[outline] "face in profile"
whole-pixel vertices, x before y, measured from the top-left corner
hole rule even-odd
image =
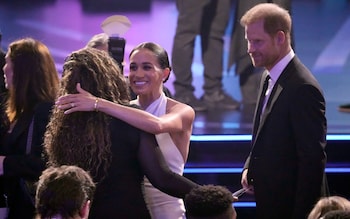
[[[5,86],[8,90],[12,85],[13,77],[13,65],[11,60],[9,56],[9,53],[11,52],[8,52],[5,57],[5,64],[3,68],[4,74],[4,78]]]

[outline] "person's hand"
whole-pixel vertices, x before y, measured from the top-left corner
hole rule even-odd
[[[58,108],[59,109],[64,110],[64,114],[69,114],[73,112],[82,111],[94,111],[95,109],[95,105],[96,97],[92,95],[88,92],[82,89],[79,82],[78,84],[77,82],[76,88],[78,92],[78,94],[69,94],[59,97],[55,104]]]
[[[253,194],[254,192],[253,186],[249,185],[248,183],[247,172],[248,174],[248,169],[244,169],[242,173],[241,184],[243,188],[247,190],[246,193]]]
[[[234,196],[233,197],[233,202],[236,202],[240,199],[238,197]]]

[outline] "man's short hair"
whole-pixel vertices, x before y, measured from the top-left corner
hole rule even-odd
[[[92,202],[93,197],[95,190],[95,185],[90,175],[85,171],[83,169],[76,166],[70,166],[64,165],[59,167],[50,167],[44,170],[38,181],[36,193],[36,207],[38,215],[42,218],[49,218],[56,215],[59,215],[63,218],[70,218],[79,213],[83,205],[88,201]]]

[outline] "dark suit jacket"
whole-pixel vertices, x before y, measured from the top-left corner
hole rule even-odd
[[[298,58],[294,57],[281,74],[273,89],[265,110],[262,115],[260,125],[255,121],[253,131],[252,148],[244,168],[248,168],[248,180],[254,187],[258,218],[293,218],[304,219],[321,195],[326,157],[324,149],[326,145],[326,132],[325,101],[319,84],[309,70],[302,64]],[[266,76],[262,76],[262,83]]]
[[[0,155],[5,155],[6,157],[3,164],[4,174],[0,178],[0,195],[2,199],[4,192],[7,196],[10,209],[9,218],[33,218],[34,211],[34,207],[26,193],[24,193],[20,183],[20,178],[36,181],[45,167],[45,162],[42,158],[42,150],[43,138],[46,128],[53,103],[39,103],[34,112],[24,113],[18,120],[12,132],[7,133],[0,133]],[[34,114],[33,130],[31,150],[30,154],[26,154],[26,150],[28,130]]]

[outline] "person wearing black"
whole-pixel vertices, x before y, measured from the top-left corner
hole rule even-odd
[[[276,4],[270,3],[262,3],[253,7],[245,13],[241,19],[241,23],[245,28],[245,33],[250,57],[254,66],[267,69],[262,75],[260,97],[264,101],[258,101],[254,118],[251,151],[244,165],[241,180],[242,186],[253,192],[255,197],[257,218],[266,218],[273,219],[282,218],[286,219],[290,218],[297,219],[306,218],[314,205],[324,193],[325,189],[324,179],[326,159],[325,149],[326,145],[327,121],[325,115],[326,105],[322,89],[316,79],[295,54],[291,45],[291,32],[292,20],[288,11]],[[269,82],[267,91],[263,91],[262,86],[265,81]]]
[[[150,214],[146,206],[141,186],[145,175],[156,188],[172,196],[183,198],[190,190],[199,185],[170,171],[154,136],[111,116],[99,111],[99,98],[125,105],[129,105],[129,89],[124,77],[115,61],[106,52],[91,48],[85,48],[74,52],[67,57],[64,65],[59,96],[78,92],[76,88],[77,82],[85,90],[97,97],[92,106],[95,110],[91,112],[76,112],[69,114],[65,114],[63,109],[57,107],[53,113],[45,135],[44,145],[48,156],[49,166],[70,165],[77,165],[90,173],[97,184],[95,195],[90,211],[90,218],[150,218]],[[66,104],[66,109],[76,107],[74,101]]]
[[[10,44],[5,58],[7,63],[3,66],[5,81],[5,85],[8,90],[8,94],[5,101],[4,110],[2,114],[0,138],[0,197],[4,206],[0,206],[9,208],[8,219],[27,218],[33,218],[35,209],[34,204],[34,197],[31,188],[26,186],[39,179],[41,172],[45,167],[45,163],[42,157],[42,146],[44,133],[49,119],[49,116],[57,94],[59,83],[59,78],[53,58],[50,53],[48,48],[41,42],[32,38],[25,38],[14,41]]]

